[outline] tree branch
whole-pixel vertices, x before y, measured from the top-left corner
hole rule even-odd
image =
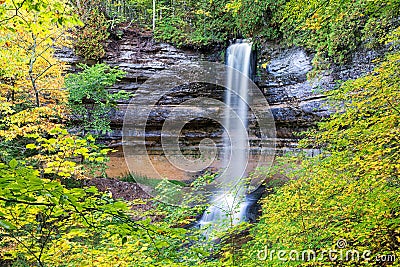
[[[53,203],[35,202],[26,201],[22,200],[13,199],[9,199],[1,197],[0,198],[1,202],[2,201],[14,203],[30,205],[35,206],[55,206],[55,204]]]

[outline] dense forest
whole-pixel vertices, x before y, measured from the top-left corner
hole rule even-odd
[[[91,1],[37,0],[0,0],[0,266],[400,266],[400,49],[400,0],[165,0],[95,0]],[[255,47],[267,41],[286,47],[300,46],[315,55],[310,79],[336,65],[346,64],[358,48],[382,49],[386,52],[374,62],[374,70],[357,79],[337,82],[336,88],[326,93],[329,104],[336,112],[303,134],[299,148],[318,148],[323,152],[313,157],[300,153],[276,157],[273,167],[260,173],[268,192],[260,201],[261,214],[254,223],[244,222],[221,232],[211,242],[197,227],[191,227],[207,205],[191,205],[171,206],[155,199],[117,199],[93,186],[85,186],[87,180],[103,176],[111,149],[96,140],[111,129],[107,115],[116,105],[116,99],[130,99],[130,93],[109,94],[107,88],[123,77],[124,72],[103,63],[106,39],[120,35],[120,25],[135,27],[150,32],[156,41],[168,43],[181,48],[203,51],[215,47],[225,47],[230,40],[237,38],[251,39]],[[65,65],[54,56],[56,49],[64,46],[73,47],[75,54],[82,58],[81,72],[68,74]],[[215,174],[205,173],[189,185],[195,189],[214,179]],[[124,180],[133,183],[135,178],[128,175]],[[91,109],[82,104],[85,100],[91,102]],[[269,62],[261,60],[259,67],[267,66]],[[339,255],[350,251],[352,257]],[[72,121],[73,116],[81,119]]]

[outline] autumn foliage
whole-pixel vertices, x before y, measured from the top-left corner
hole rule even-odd
[[[149,202],[141,199],[127,200],[115,199],[110,192],[100,192],[94,187],[85,187],[83,181],[103,175],[109,149],[101,146],[94,136],[110,130],[108,117],[118,98],[129,98],[126,94],[112,94],[106,89],[125,74],[106,65],[82,66],[81,72],[65,76],[66,69],[54,56],[55,47],[71,45],[68,30],[82,31],[81,40],[74,45],[83,57],[99,60],[105,54],[96,38],[107,38],[105,16],[89,17],[99,11],[83,13],[90,1],[75,1],[72,7],[68,1],[32,0],[0,0],[0,266],[308,266],[398,266],[400,254],[400,87],[400,56],[399,49],[400,29],[396,23],[400,11],[398,1],[289,1],[159,1],[156,8],[162,8],[164,16],[157,26],[156,37],[183,45],[201,46],[223,41],[238,34],[238,28],[242,28],[241,34],[273,39],[287,38],[286,43],[305,46],[317,52],[314,66],[318,69],[322,63],[341,63],[361,44],[370,48],[385,46],[385,55],[373,62],[376,68],[357,79],[338,82],[337,88],[327,93],[328,105],[337,112],[305,134],[300,145],[304,148],[316,148],[322,152],[317,156],[291,155],[277,158],[273,169],[258,174],[266,177],[267,192],[261,202],[261,215],[255,224],[244,223],[218,234],[218,240],[209,241],[201,229],[190,227],[206,206],[191,207],[191,199],[184,199],[188,204],[181,207],[170,206],[153,199]],[[268,251],[314,251],[320,255],[324,251],[369,251],[368,258],[337,259],[312,257],[281,260],[278,256],[262,259],[258,256]],[[189,185],[194,190],[215,178],[217,174],[206,173]],[[161,192],[168,192],[170,182],[157,180]],[[151,3],[146,0],[139,9],[146,11]],[[74,12],[87,16],[82,23]],[[278,174],[286,179],[278,181],[271,178]],[[131,182],[136,178],[130,175],[124,181]],[[392,256],[383,262],[382,256]]]

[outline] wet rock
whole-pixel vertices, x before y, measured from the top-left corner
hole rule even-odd
[[[297,48],[289,49],[283,52],[277,57],[272,59],[267,68],[268,73],[275,77],[280,77],[282,82],[298,82],[305,81],[306,75],[312,68],[311,64],[310,59],[303,49]]]
[[[301,48],[295,47],[296,48],[283,49],[277,45],[272,43],[264,44],[264,48],[260,50],[261,62],[268,62],[265,69],[259,70],[260,74],[258,84],[269,102],[272,112],[274,116],[277,130],[278,146],[284,151],[288,148],[292,148],[296,146],[298,139],[296,133],[303,131],[315,126],[316,122],[329,116],[334,110],[326,104],[326,97],[323,92],[331,90],[337,86],[341,82],[351,79],[355,79],[372,70],[374,66],[373,60],[381,56],[385,52],[384,48],[376,51],[368,50],[361,48],[356,52],[348,63],[340,66],[336,65],[332,65],[330,69],[321,73],[316,77],[312,79],[307,79],[307,75],[312,69],[312,60],[314,55]]]

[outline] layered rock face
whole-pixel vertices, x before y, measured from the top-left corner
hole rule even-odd
[[[325,103],[324,91],[333,89],[339,80],[343,81],[349,79],[355,78],[373,69],[372,61],[381,54],[373,51],[360,51],[355,54],[351,62],[343,66],[335,66],[313,79],[307,81],[307,75],[312,69],[311,63],[313,55],[300,48],[283,49],[273,44],[264,44],[263,48],[258,53],[261,60],[268,63],[265,68],[258,69],[256,82],[266,98],[269,104],[275,120],[277,135],[277,147],[279,151],[295,150],[298,140],[297,133],[314,126],[317,121],[328,116],[332,112]],[[141,87],[148,79],[173,66],[184,66],[196,63],[201,60],[216,60],[218,52],[209,53],[178,49],[170,45],[156,42],[152,39],[151,34],[126,28],[120,38],[109,41],[107,45],[107,53],[103,61],[112,66],[117,66],[128,73],[126,77],[111,88],[109,92],[115,92],[123,90],[135,93],[140,86],[150,97],[157,93],[153,88]],[[146,141],[156,150],[159,145],[161,128],[163,123],[168,116],[170,110],[186,100],[198,97],[212,98],[223,101],[224,88],[213,85],[194,83],[180,86],[161,98],[157,105],[161,107],[148,120]],[[199,118],[189,122],[182,130],[179,144],[192,150],[203,138],[210,138],[218,145],[222,144],[222,128],[216,121],[204,118]],[[121,101],[118,105],[118,109],[111,115],[113,132],[104,137],[109,144],[116,146],[121,144],[124,114],[128,103]],[[64,49],[57,52],[56,56],[71,65],[71,71],[75,71],[75,63],[80,62],[70,50]],[[254,119],[250,118],[250,129],[256,131]]]
[[[341,66],[333,65],[330,69],[319,74],[315,78],[307,79],[307,75],[312,69],[312,60],[314,55],[300,48],[282,49],[272,44],[264,44],[264,48],[261,51],[261,56],[263,60],[269,62],[265,69],[259,71],[260,76],[258,85],[263,92],[269,103],[274,116],[277,130],[278,143],[278,147],[291,150],[295,148],[298,142],[298,138],[295,134],[306,130],[314,126],[316,122],[329,116],[333,111],[326,103],[324,92],[335,88],[339,82],[357,78],[373,69],[373,60],[382,55],[383,51],[376,51],[360,50],[356,52],[350,62]]]

